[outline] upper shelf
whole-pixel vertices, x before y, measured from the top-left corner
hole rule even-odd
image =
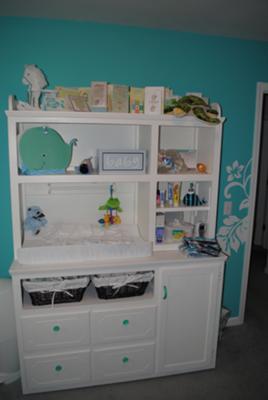
[[[156,115],[137,114],[127,113],[101,112],[88,112],[62,111],[23,110],[23,111],[16,110],[14,98],[13,96],[9,96],[9,110],[5,111],[7,116],[17,122],[54,123],[73,123],[90,124],[97,123],[108,124],[112,123],[115,124],[138,125],[175,125],[197,127],[214,127],[218,125],[204,122],[193,116],[176,117],[171,115],[164,114]],[[220,107],[217,103],[211,105],[217,109],[220,116]],[[223,117],[219,117],[222,124],[226,118]]]

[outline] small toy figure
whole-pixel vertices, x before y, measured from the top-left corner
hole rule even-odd
[[[27,208],[27,215],[25,220],[24,223],[24,229],[27,230],[31,231],[33,235],[38,235],[41,229],[41,228],[47,224],[47,219],[46,221],[45,215],[42,211],[40,207],[36,206],[32,206]]]
[[[23,84],[28,85],[29,104],[34,108],[39,109],[39,100],[41,93],[42,89],[46,87],[48,83],[44,74],[36,65],[32,64],[26,64],[25,67],[23,78],[22,80]]]
[[[187,172],[188,168],[184,161],[184,160],[179,151],[170,149],[166,150],[160,150],[158,156],[158,173],[180,173]]]
[[[84,159],[81,163],[79,167],[79,170],[81,174],[91,174],[93,173],[92,158],[91,156],[90,158],[86,159]]]
[[[198,206],[203,205],[207,202],[203,199],[204,200],[200,200],[198,195],[195,193],[194,184],[190,182],[190,186],[187,193],[186,194],[183,199],[183,204],[186,206]]]
[[[110,198],[107,200],[105,204],[99,207],[99,210],[103,210],[107,211],[103,218],[99,219],[99,223],[104,225],[107,226],[115,224],[119,224],[121,223],[121,219],[118,213],[123,211],[120,206],[120,202],[118,198],[114,198],[113,195],[114,190],[113,185],[110,185]]]

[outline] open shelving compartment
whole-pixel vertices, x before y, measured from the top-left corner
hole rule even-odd
[[[83,118],[66,118],[62,115],[59,122],[43,113],[38,113],[38,118],[32,118],[33,112],[29,119],[17,118],[15,124],[16,136],[10,139],[10,153],[16,162],[12,163],[11,170],[14,177],[12,184],[14,194],[13,198],[14,216],[13,226],[16,257],[23,264],[62,262],[72,261],[77,262],[120,257],[126,258],[148,256],[152,252],[149,216],[151,186],[150,175],[152,168],[151,154],[152,136],[152,126],[145,121],[143,125],[128,118],[115,120],[103,119],[99,114],[96,118],[83,115]],[[33,128],[40,128],[46,135],[46,127],[55,130],[62,138],[64,146],[69,146],[73,139],[77,139],[77,145],[73,147],[69,165],[64,173],[31,172],[23,173],[23,164],[19,144],[23,135]],[[105,174],[99,170],[99,150],[125,152],[143,151],[146,163],[142,171],[127,171],[119,169],[113,173]],[[48,222],[36,236],[24,230],[24,222],[27,216],[27,208],[38,205],[42,210]],[[105,204],[111,195],[111,187],[115,198],[119,199],[122,212],[117,213],[123,224],[115,223],[109,226],[102,223],[105,212],[98,209]],[[90,174],[82,174],[77,170],[81,161],[92,156],[94,172]],[[49,156],[50,149],[46,149],[46,154],[40,154],[40,158]]]
[[[192,126],[189,122],[176,125],[169,124],[160,126],[158,140],[157,182],[155,188],[155,215],[154,250],[176,250],[184,236],[202,236],[211,238],[215,235],[219,164],[221,141],[221,127],[199,123],[192,121]]]

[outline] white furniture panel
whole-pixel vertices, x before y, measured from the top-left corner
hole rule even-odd
[[[103,344],[137,340],[154,338],[155,332],[156,307],[149,307],[143,306],[140,308],[116,310],[92,311],[92,344]]]
[[[153,375],[154,369],[154,344],[144,344],[146,345],[112,349],[96,350],[93,351],[93,382],[106,382],[121,381],[129,379],[145,378]]]
[[[162,285],[163,295],[160,310],[160,356],[159,369],[160,373],[170,373],[175,371],[180,372],[213,367],[215,362],[216,345],[218,329],[221,298],[219,288],[222,284],[223,264],[215,262],[215,264],[210,264],[188,265],[182,268],[167,268],[162,270]]]
[[[88,312],[80,314],[80,313],[64,315],[60,314],[51,316],[51,315],[28,317],[22,317],[21,322],[24,351],[37,351],[56,348],[56,349],[65,347],[82,346],[89,346],[90,338],[90,330],[89,315]]]
[[[56,390],[73,387],[84,386],[90,381],[90,354],[88,350],[83,352],[76,352],[63,354],[49,355],[38,357],[28,357],[24,359],[26,376],[26,388],[25,392],[38,392],[52,390]]]

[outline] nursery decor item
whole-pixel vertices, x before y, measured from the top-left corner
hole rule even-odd
[[[100,174],[109,173],[111,174],[116,173],[145,173],[146,152],[143,150],[99,150],[99,170]]]
[[[24,280],[22,284],[25,291],[29,293],[33,306],[39,306],[51,304],[52,305],[62,303],[76,302],[80,302],[86,289],[90,282],[90,278],[87,276],[75,276],[73,277],[66,277],[44,278],[38,278],[28,279]],[[60,331],[60,327],[57,324],[54,328],[54,332]]]
[[[121,219],[118,213],[123,211],[121,208],[119,199],[113,197],[114,188],[113,185],[110,185],[110,196],[108,200],[107,200],[105,204],[99,207],[99,210],[103,210],[107,211],[103,218],[99,220],[99,224],[100,223],[107,226],[115,224],[119,224],[121,223]]]
[[[137,296],[143,295],[148,285],[152,280],[154,276],[154,271],[147,271],[149,272],[133,273],[126,273],[95,275],[92,278],[92,282],[95,287],[99,298],[107,300],[110,299]],[[128,320],[124,320],[123,323],[125,326],[129,324]]]
[[[34,108],[39,109],[39,101],[42,89],[46,87],[48,84],[47,80],[44,73],[35,65],[33,64],[26,64],[25,67],[23,78],[22,80],[23,84],[27,85],[28,87],[28,96],[29,104]]]
[[[21,170],[23,174],[30,175],[55,174],[64,173],[66,168],[68,167],[71,160],[73,145],[77,145],[77,139],[72,139],[69,144],[65,143],[60,134],[53,129],[48,127],[34,127],[25,131],[22,136],[19,143],[19,148],[20,156],[22,161]]]
[[[149,87],[145,87],[145,106],[144,110],[145,114],[159,114],[159,115],[163,113],[164,103],[164,87],[151,87],[147,86]]]
[[[46,221],[45,215],[39,206],[32,206],[27,208],[27,215],[25,220],[24,223],[24,229],[27,230],[31,231],[33,235],[37,235],[40,232],[41,228],[47,224],[47,219]]]
[[[202,121],[214,124],[218,124],[222,121],[218,117],[218,111],[213,108],[201,97],[194,95],[187,95],[178,99],[174,99],[165,107],[164,112],[175,116],[180,117],[187,115],[192,114]]]
[[[173,149],[169,149],[165,150],[160,150],[158,154],[158,173],[162,174],[169,173],[183,173],[188,171],[189,169],[182,155],[181,151]]]
[[[203,163],[197,163],[197,167],[196,165],[198,172],[202,173],[206,173],[207,172],[207,168],[205,164]]]
[[[205,200],[200,200],[198,195],[195,193],[194,184],[190,182],[190,186],[187,193],[184,197],[183,200],[183,204],[186,206],[197,206],[205,204]]]
[[[90,158],[84,159],[81,163],[79,167],[79,172],[82,174],[92,174],[93,172],[92,158],[91,156]]]
[[[100,112],[106,112],[108,108],[108,87],[107,82],[98,82],[94,81],[92,82],[91,83],[91,111]]]

